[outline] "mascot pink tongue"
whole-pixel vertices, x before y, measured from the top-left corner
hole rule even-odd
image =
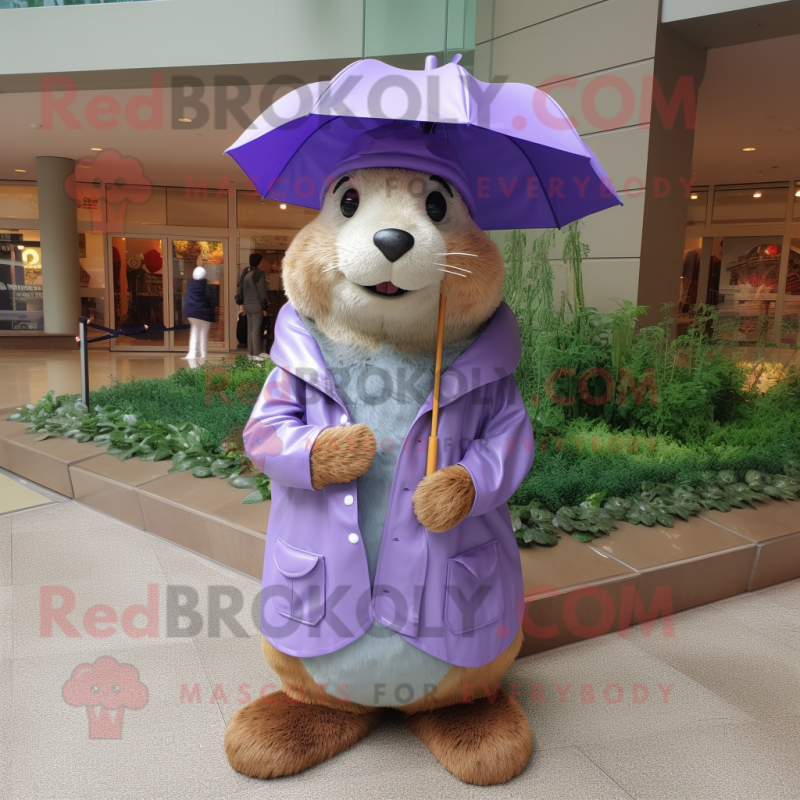
[[[297,234],[283,261],[283,281],[289,301],[278,317],[271,357],[276,367],[266,381],[243,435],[247,455],[271,480],[273,497],[265,549],[261,626],[264,657],[281,680],[281,690],[239,709],[229,723],[224,743],[231,766],[248,776],[264,778],[291,775],[338,754],[368,734],[393,707],[445,768],[464,781],[484,785],[506,782],[523,770],[531,752],[531,732],[524,713],[498,686],[520,649],[522,634],[516,612],[523,595],[520,559],[506,503],[532,467],[534,451],[530,421],[513,377],[521,349],[516,319],[502,299],[504,267],[500,253],[479,225],[534,227],[562,223],[619,202],[598,163],[574,131],[537,130],[534,124],[510,144],[510,109],[533,101],[534,88],[515,85],[499,87],[509,96],[496,126],[468,95],[475,80],[454,63],[436,70],[428,58],[426,75],[439,75],[455,99],[442,110],[411,103],[393,119],[372,119],[357,97],[346,104],[350,119],[326,105],[343,75],[366,74],[369,86],[389,75],[427,92],[428,79],[372,61],[357,62],[329,83],[310,86],[313,102],[287,121],[285,101],[279,101],[229,150],[265,195],[320,208],[320,215]],[[561,197],[523,196],[542,175],[562,181]],[[501,179],[511,190],[487,203],[483,189]],[[550,116],[564,113],[547,98]],[[432,429],[440,446],[427,451]],[[581,197],[568,186],[583,180]]]

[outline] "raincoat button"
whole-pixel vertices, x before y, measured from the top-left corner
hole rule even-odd
[[[348,423],[348,418],[346,414],[343,414],[340,419],[340,424],[344,425]]]
[[[352,495],[348,495],[344,497],[344,501],[345,505],[350,506],[354,503],[354,499]]]
[[[350,533],[348,537],[349,542],[353,544],[357,544],[359,541],[359,536],[355,533]]]

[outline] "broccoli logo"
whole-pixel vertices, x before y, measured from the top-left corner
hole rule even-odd
[[[87,201],[92,214],[92,231],[100,233],[123,233],[125,229],[125,216],[129,203],[141,204],[147,202],[152,196],[153,188],[149,179],[144,176],[141,162],[134,157],[124,157],[114,149],[105,149],[96,156],[83,157],[78,160],[75,172],[66,180],[65,187],[67,195],[81,202]],[[105,186],[105,211],[103,205],[103,188]]]
[[[143,707],[148,699],[148,691],[145,685],[140,682],[137,669],[129,664],[119,664],[114,658],[106,656],[97,659],[93,665],[83,664],[76,667],[71,677],[63,686],[62,695],[65,701],[72,706],[86,706],[89,722],[89,739],[121,739],[121,734],[124,709],[138,710]]]

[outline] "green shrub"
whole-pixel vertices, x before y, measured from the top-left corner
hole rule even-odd
[[[135,458],[152,461],[172,460],[171,472],[191,470],[196,478],[223,477],[235,488],[250,489],[243,503],[256,503],[270,498],[269,479],[259,472],[244,454],[241,432],[272,363],[250,362],[240,355],[233,363],[179,370],[166,379],[117,381],[90,393],[91,410],[76,396],[56,396],[52,391],[35,403],[21,408],[10,418],[31,424],[27,431],[40,441],[50,437],[71,438],[83,443],[93,442],[121,460]]]
[[[237,356],[233,364],[199,366],[195,369],[180,369],[165,379],[135,379],[119,381],[112,377],[109,385],[91,392],[91,405],[112,406],[138,415],[142,418],[176,424],[189,420],[206,430],[220,442],[247,422],[256,396],[273,365],[269,362],[249,362],[245,356]]]
[[[568,268],[567,287],[556,312],[553,294],[553,230],[536,238],[529,253],[523,232],[510,231],[505,242],[506,274],[503,293],[521,325],[522,355],[515,375],[532,420],[537,446],[535,465],[511,501],[519,543],[555,544],[560,529],[585,542],[608,531],[609,517],[651,525],[701,510],[784,496],[779,492],[751,492],[744,476],[758,473],[791,488],[800,454],[800,393],[796,370],[782,370],[777,384],[761,395],[755,387],[767,364],[765,336],[760,340],[753,370],[738,362],[732,347],[738,319],[722,319],[715,307],[699,306],[685,335],[670,337],[669,305],[663,309],[661,325],[636,329],[636,322],[647,309],[623,300],[616,311],[606,315],[584,305],[582,263],[589,249],[581,240],[578,222],[568,227],[562,257]],[[600,495],[614,499],[613,510],[587,507],[587,497]],[[733,489],[717,486],[709,476],[723,475]],[[705,491],[709,496],[687,495],[693,491]],[[655,485],[662,494],[651,496]],[[623,507],[625,516],[613,516]]]

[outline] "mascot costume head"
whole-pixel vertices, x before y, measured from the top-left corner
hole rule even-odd
[[[498,686],[523,641],[518,612],[523,593],[520,559],[506,503],[531,469],[534,454],[531,424],[513,377],[521,351],[515,316],[502,300],[504,265],[497,247],[481,228],[559,224],[619,202],[596,160],[570,127],[570,137],[532,127],[525,139],[510,141],[520,122],[481,120],[468,90],[476,81],[455,63],[436,69],[429,56],[426,73],[397,70],[375,61],[358,62],[332,81],[310,87],[313,103],[286,120],[286,98],[267,111],[230,150],[265,196],[319,208],[321,213],[295,237],[283,260],[283,281],[289,301],[277,319],[271,359],[275,362],[242,436],[249,458],[271,479],[272,497],[264,564],[261,630],[264,656],[281,681],[281,690],[240,708],[229,722],[224,745],[233,768],[261,779],[293,774],[333,757],[369,734],[391,707],[444,767],[463,781],[483,785],[506,782],[520,773],[531,755],[531,732],[524,713]],[[344,74],[360,69],[374,81],[393,76],[407,89],[411,76],[439,77],[461,101],[432,110],[426,99],[385,116],[350,110],[369,101],[369,93],[346,103],[349,117],[324,104]],[[511,85],[511,105],[533,101],[534,88]],[[541,175],[560,180],[557,196],[549,197]],[[543,101],[552,119],[567,119],[548,97]]]

